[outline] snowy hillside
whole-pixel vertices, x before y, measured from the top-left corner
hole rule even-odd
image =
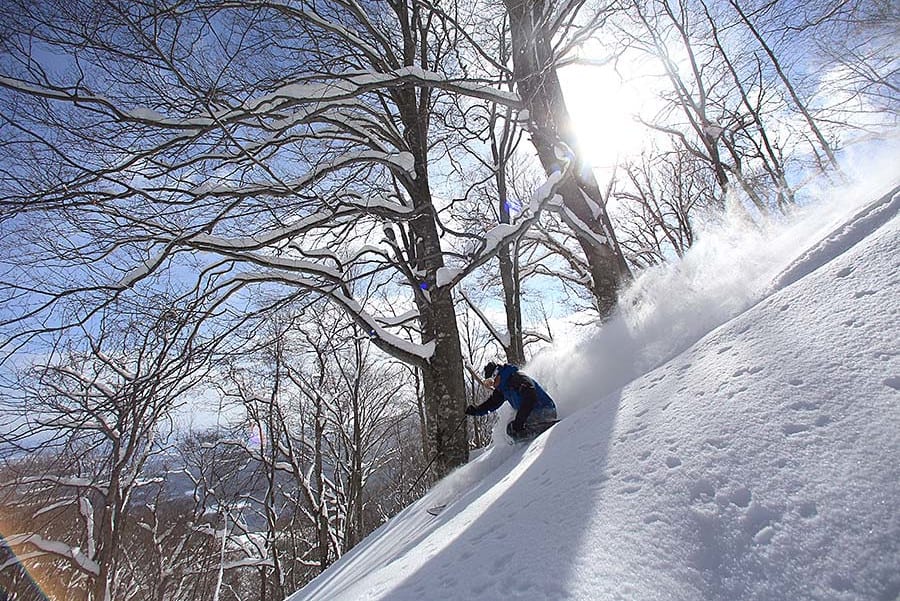
[[[733,287],[747,286],[748,294],[702,294],[689,319],[672,318],[641,329],[626,321],[607,332],[536,360],[529,368],[558,398],[565,419],[527,448],[496,445],[438,484],[427,496],[395,517],[296,595],[291,600],[599,600],[896,600],[900,594],[900,194],[896,189],[885,197],[844,210],[838,223],[821,221],[813,228],[781,231],[764,250],[782,258],[757,261],[759,270],[735,258]],[[427,507],[450,503],[438,517],[430,516]],[[651,344],[650,329],[665,343]]]

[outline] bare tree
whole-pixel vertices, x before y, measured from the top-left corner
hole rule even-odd
[[[403,445],[393,435],[393,425],[407,421],[414,407],[410,383],[398,364],[390,364],[376,354],[373,342],[342,315],[327,307],[311,307],[308,321],[278,315],[263,330],[251,331],[247,346],[238,354],[234,354],[219,386],[226,404],[241,408],[240,428],[252,435],[222,438],[216,444],[231,446],[249,462],[256,479],[254,485],[245,486],[242,498],[259,518],[258,551],[241,559],[240,568],[246,571],[256,569],[266,583],[263,595],[279,598],[307,581],[311,574],[324,570],[379,524],[390,505],[383,502],[377,511],[368,507],[372,500],[397,492],[381,483],[384,471]],[[376,474],[378,485],[369,486]]]
[[[657,58],[670,88],[664,95],[669,108],[645,122],[709,165],[722,191],[740,190],[762,215],[774,210],[788,210],[805,182],[810,166],[824,173],[839,173],[836,154],[843,139],[856,128],[890,122],[891,108],[877,118],[873,113],[885,109],[874,94],[864,100],[864,84],[853,76],[836,59],[816,50],[816,46],[841,47],[849,42],[873,53],[867,57],[846,53],[858,68],[890,78],[892,58],[881,41],[891,27],[869,25],[869,30],[851,35],[848,23],[863,14],[885,14],[867,3],[837,1],[804,5],[779,1],[729,0],[722,2],[691,0],[641,2],[631,0],[621,3],[618,24],[626,46]]]
[[[566,107],[556,69],[574,42],[567,34],[569,27],[577,17],[584,2],[568,2],[505,0],[509,21],[516,86],[526,109],[532,140],[541,163],[548,174],[559,171],[561,159],[558,141],[564,142],[570,154],[577,145],[569,114]],[[578,168],[578,177],[566,178],[560,187],[562,203],[558,213],[574,233],[590,268],[591,286],[598,312],[605,319],[615,307],[618,288],[631,276],[619,246],[606,209],[606,202],[592,173],[588,170]],[[582,24],[581,36],[591,31],[595,23]],[[604,11],[598,11],[592,21],[602,21]]]
[[[4,447],[33,451],[38,444],[45,467],[30,462],[12,461],[7,475],[16,474],[14,479],[3,484],[12,487],[15,508],[20,512],[30,512],[34,520],[22,522],[26,529],[8,536],[8,543],[35,558],[51,557],[79,577],[87,599],[125,598],[128,580],[122,560],[121,545],[134,493],[149,482],[146,468],[153,457],[165,450],[173,425],[168,421],[184,394],[202,379],[206,355],[197,336],[198,323],[192,323],[190,312],[170,308],[148,327],[105,314],[97,336],[85,333],[82,344],[65,348],[58,356],[28,371],[21,379],[22,396],[4,400],[4,411],[12,418],[13,428],[1,436]],[[61,534],[57,528],[60,520],[70,525]]]
[[[8,300],[23,307],[17,319],[6,322],[8,350],[46,331],[47,314],[65,315],[54,328],[81,322],[111,300],[167,283],[202,292],[208,311],[221,319],[244,319],[249,315],[324,298],[343,308],[383,351],[417,368],[423,380],[427,447],[438,456],[433,474],[440,476],[467,459],[465,429],[454,430],[465,396],[452,288],[532,224],[531,218],[483,237],[458,236],[443,222],[430,177],[435,119],[457,106],[444,98],[463,96],[518,106],[517,97],[461,73],[460,44],[469,44],[472,60],[486,60],[458,24],[463,17],[416,2],[396,1],[382,5],[248,2],[189,3],[177,10],[135,4],[126,9],[99,3],[77,11],[61,0],[11,10],[4,47],[8,57],[0,80],[5,128],[14,134],[14,144],[3,147],[6,162],[17,165],[3,181],[3,218],[22,226],[7,241],[16,248],[3,281]],[[349,283],[362,280],[367,288],[391,288],[398,313],[388,313],[353,296]],[[528,205],[533,217],[555,192],[550,186]],[[68,57],[51,72],[48,56]]]
[[[273,566],[266,547],[267,536],[259,531],[258,516],[265,511],[257,501],[260,491],[265,491],[265,480],[252,456],[241,441],[247,441],[247,428],[242,426],[218,426],[214,429],[190,433],[183,438],[178,446],[177,458],[191,495],[189,530],[186,542],[193,553],[187,566],[177,565],[173,575],[180,580],[170,593],[176,598],[188,597],[198,599],[266,599],[273,584],[266,571]],[[296,542],[297,531],[288,524],[284,526],[285,536]],[[176,556],[167,558],[168,562],[178,561]]]
[[[715,194],[716,186],[705,164],[684,149],[644,157],[623,167],[626,181],[613,193],[624,207],[626,215],[619,221],[623,232],[622,244],[628,258],[638,269],[662,263],[674,256],[680,257],[695,241],[695,222],[698,216],[720,213],[724,210],[724,198]]]
[[[687,0],[680,0],[674,3],[655,1],[647,4],[631,0],[628,5],[628,12],[640,29],[636,32],[626,32],[634,47],[640,47],[658,59],[671,86],[671,107],[683,115],[683,125],[670,113],[667,119],[647,124],[652,128],[670,135],[684,148],[709,164],[724,194],[732,184],[743,191],[761,213],[766,214],[770,211],[766,202],[748,180],[745,163],[747,157],[740,147],[740,140],[746,128],[743,113],[732,108],[736,101],[732,95],[734,80],[727,75],[728,71],[721,63],[720,58],[704,41],[707,31],[701,28],[701,22]]]
[[[178,476],[183,471],[180,467],[165,474],[158,483],[142,491],[140,504],[136,501],[129,514],[128,529],[120,548],[132,586],[139,598],[157,601],[200,599],[208,598],[212,588],[212,580],[207,577],[215,573],[219,562],[219,547],[205,526],[208,507],[199,505],[184,497],[185,491],[178,488],[186,479]]]
[[[900,14],[895,3],[888,0],[862,0],[842,1],[832,0],[811,6],[780,28],[772,28],[782,37],[803,35],[810,39],[816,66],[818,94],[809,93],[810,84],[797,94],[817,105],[816,120],[841,129],[863,132],[868,135],[882,133],[884,129],[896,126],[900,93],[900,66],[896,49],[896,41],[900,27]]]
[[[730,5],[740,17],[741,21],[759,44],[772,65],[778,78],[789,95],[796,109],[802,116],[821,149],[826,156],[829,165],[833,170],[838,167],[836,158],[830,142],[826,138],[818,123],[809,110],[807,102],[801,98],[797,89],[783,67],[781,61],[763,34],[737,0],[729,0]]]

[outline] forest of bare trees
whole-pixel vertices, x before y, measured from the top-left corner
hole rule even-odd
[[[841,179],[841,151],[897,127],[900,12],[891,0],[607,0],[383,0],[6,1],[0,11],[0,535],[0,591],[15,599],[284,600],[491,439],[487,418],[465,419],[464,406],[486,395],[476,374],[489,358],[523,364],[554,337],[551,316],[582,310],[601,323],[615,312],[618,293],[640,270],[681,257],[697,239],[701,225],[734,212],[751,224],[781,218],[801,202],[811,176]],[[647,133],[643,153],[622,158],[612,172],[594,170],[581,142],[589,135],[571,118],[559,72],[574,64],[615,69],[624,80],[638,61],[650,72],[655,111],[634,116]]]

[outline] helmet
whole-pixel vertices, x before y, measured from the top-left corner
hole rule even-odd
[[[484,378],[487,379],[494,377],[499,367],[497,364],[491,361],[484,366],[483,370]]]

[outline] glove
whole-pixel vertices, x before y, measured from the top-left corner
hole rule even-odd
[[[477,408],[473,405],[468,405],[465,409],[464,413],[467,415],[474,416],[478,415]]]

